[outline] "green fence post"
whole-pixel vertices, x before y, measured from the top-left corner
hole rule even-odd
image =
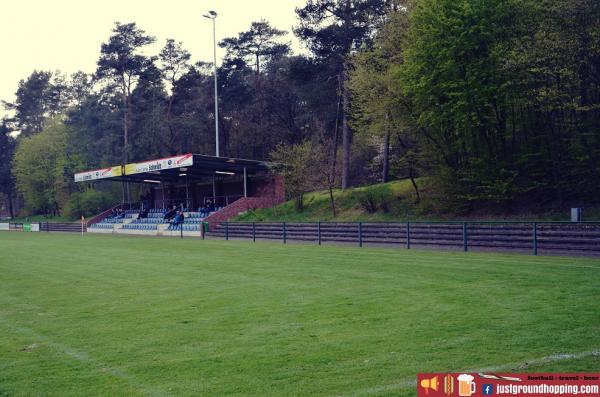
[[[225,239],[228,240],[229,238],[228,226],[228,222],[225,222]]]
[[[463,248],[464,252],[466,252],[468,251],[467,228],[467,223],[465,222],[463,222]]]
[[[359,222],[358,225],[358,233],[359,243],[359,247],[362,247],[363,243],[362,238],[362,222]]]
[[[538,251],[537,244],[537,223],[535,222],[534,221],[532,229],[533,237],[533,255],[537,255]]]
[[[319,220],[317,223],[317,235],[318,245],[321,245],[321,223]]]
[[[410,235],[410,222],[407,222],[406,225],[406,248],[409,249],[411,248]]]
[[[203,220],[201,223],[201,239],[204,240],[205,238],[206,229],[205,228],[205,223]]]
[[[282,226],[283,238],[283,243],[286,244],[286,222],[283,222]]]
[[[257,241],[256,240],[256,224],[254,221],[252,225],[253,227],[253,242]]]
[[[180,225],[180,239],[184,238],[183,237],[183,222],[181,222]]]

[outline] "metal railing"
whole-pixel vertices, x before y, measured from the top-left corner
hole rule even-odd
[[[600,255],[600,222],[522,221],[440,221],[434,222],[420,221],[408,222],[224,222],[208,234],[229,240],[231,238],[275,240],[279,240],[285,243],[292,241],[314,242],[320,245],[326,242],[352,244],[361,247],[366,244],[396,246],[401,246],[410,249],[414,247],[425,247],[458,249],[466,252],[472,250],[485,250],[529,252],[536,256],[541,250],[545,253],[563,252],[581,254]]]
[[[172,198],[161,200],[157,200],[158,204],[155,204],[148,200],[123,204],[132,209],[153,208],[157,208],[170,209],[175,207],[179,209],[183,208],[189,211],[196,211],[210,202],[213,206],[224,207],[245,196],[238,194],[237,195],[203,196],[197,201],[193,200],[190,198]]]
[[[238,200],[239,199],[244,197],[244,195],[226,195],[222,196],[209,196],[203,197],[202,201],[205,206],[208,201],[213,202],[213,205],[220,207],[224,207]]]

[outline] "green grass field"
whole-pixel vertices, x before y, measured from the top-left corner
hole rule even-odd
[[[414,378],[417,372],[474,370],[505,371],[599,371],[600,359],[600,260],[589,259],[365,248],[171,239],[1,232],[0,243],[0,396],[139,396],[249,396],[415,396]]]

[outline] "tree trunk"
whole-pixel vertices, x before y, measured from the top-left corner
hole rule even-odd
[[[551,171],[551,175],[554,187],[555,197],[558,208],[562,208],[564,203],[564,195],[562,185],[564,163],[563,162],[564,155],[562,151],[562,136],[560,126],[555,120],[555,110],[550,110],[547,114],[545,122],[550,133],[550,143],[549,147],[550,151]]]
[[[129,160],[128,155],[129,138],[128,133],[129,130],[130,94],[128,85],[125,80],[124,76],[122,80],[123,98],[124,113],[123,116],[123,148],[122,157],[123,165],[127,164]],[[127,202],[131,201],[130,200],[130,188],[129,183],[125,183],[125,194]]]
[[[128,159],[127,151],[128,141],[128,125],[129,111],[128,107],[129,103],[129,96],[127,90],[127,85],[123,79],[122,88],[123,92],[122,95],[123,109],[124,107],[123,116],[123,152],[122,154],[124,163],[127,163]]]
[[[420,193],[418,187],[414,178],[414,174],[412,165],[409,165],[409,177],[415,191],[416,197],[415,204],[420,202]]]
[[[335,185],[336,172],[337,158],[337,151],[338,147],[339,135],[340,113],[342,104],[341,85],[341,76],[338,76],[338,101],[336,115],[334,131],[332,142],[332,150],[331,157],[332,155],[330,176],[331,184]]]
[[[14,210],[13,203],[12,192],[10,192],[5,196],[7,196],[7,200],[9,209],[9,214],[11,218],[14,218]]]
[[[383,146],[383,156],[382,163],[383,161],[382,178],[382,182],[384,183],[388,182],[389,178],[389,148],[390,134],[388,121],[390,116],[386,113],[386,119],[384,139]]]
[[[329,190],[330,194],[330,203],[333,217],[336,217],[335,203],[332,190],[335,186],[336,175],[337,155],[339,136],[340,113],[342,104],[341,85],[342,78],[338,74],[338,99],[335,123],[333,138],[332,137],[331,146],[332,151],[331,154],[331,160],[330,171],[328,179]]]
[[[341,93],[342,97],[342,145],[343,149],[342,170],[342,189],[345,190],[350,186],[350,164],[351,142],[351,131],[349,126],[347,117],[349,109],[349,104],[348,91],[346,86],[347,82],[347,73],[345,69],[342,73]]]
[[[179,137],[173,125],[172,118],[172,107],[174,99],[174,95],[172,92],[168,102],[166,115],[168,130],[169,128],[170,137],[169,142],[170,140],[170,147],[174,146],[175,142],[179,140],[179,154],[183,153],[183,139],[178,139]]]
[[[333,189],[331,182],[329,185],[330,207],[331,206],[333,218],[337,217],[336,216],[335,201],[334,202]]]

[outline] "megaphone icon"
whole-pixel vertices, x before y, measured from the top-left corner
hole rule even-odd
[[[421,387],[423,387],[424,388],[426,393],[428,393],[430,389],[434,389],[432,390],[437,391],[439,385],[438,378],[439,377],[435,376],[434,377],[427,379],[422,379],[421,382]]]

